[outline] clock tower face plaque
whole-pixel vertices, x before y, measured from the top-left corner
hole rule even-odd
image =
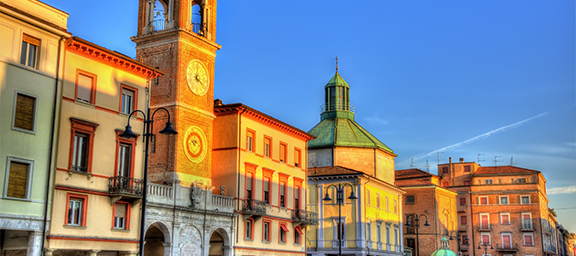
[[[206,156],[207,150],[207,142],[206,137],[203,131],[199,127],[195,126],[190,126],[187,130],[184,137],[183,143],[183,147],[186,155],[189,160],[194,163],[201,163]]]
[[[209,73],[206,67],[200,60],[194,59],[189,62],[187,66],[186,73],[186,79],[188,86],[193,93],[198,96],[202,96],[206,94],[210,86],[210,78]]]

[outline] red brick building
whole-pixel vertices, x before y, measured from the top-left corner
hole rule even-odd
[[[458,251],[456,215],[457,211],[456,206],[456,198],[457,192],[440,186],[440,177],[423,171],[418,169],[407,169],[405,170],[397,170],[395,173],[396,186],[406,191],[402,203],[405,224],[410,222],[411,226],[403,226],[404,241],[404,245],[419,251],[420,255],[430,255],[435,251],[440,249],[442,237],[449,238],[452,234],[454,241],[449,241],[450,249],[456,252]],[[419,216],[419,220],[418,237],[417,237],[415,225],[415,216]],[[424,226],[427,220],[430,226]]]
[[[500,166],[482,167],[474,162],[466,162],[461,158],[458,163],[452,163],[451,158],[449,163],[438,165],[438,175],[441,179],[442,186],[449,188],[458,192],[456,200],[458,231],[462,239],[468,237],[470,246],[467,251],[462,247],[463,255],[484,255],[484,247],[477,249],[480,244],[488,244],[486,255],[556,255],[554,223],[548,210],[548,200],[546,194],[546,181],[543,174],[539,171],[513,166]]]

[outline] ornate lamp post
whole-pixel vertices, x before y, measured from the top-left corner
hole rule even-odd
[[[145,229],[145,217],[147,194],[147,174],[148,170],[149,150],[149,144],[150,138],[153,134],[153,118],[158,110],[164,110],[168,115],[168,119],[165,128],[158,133],[168,135],[173,135],[177,134],[177,131],[173,129],[172,124],[170,121],[170,114],[168,110],[164,107],[160,107],[151,114],[151,110],[149,107],[147,110],[147,114],[140,110],[136,110],[132,111],[128,119],[127,125],[123,133],[118,136],[129,139],[137,137],[136,133],[133,133],[130,124],[130,118],[137,113],[141,113],[144,117],[144,130],[142,135],[145,143],[145,160],[144,167],[143,188],[142,211],[141,215],[140,232],[140,240],[139,255],[143,256],[144,247]]]
[[[482,255],[487,255],[487,249],[489,245],[490,245],[490,249],[493,250],[494,248],[491,244],[487,244],[480,243],[480,244],[477,249],[481,250],[483,246],[484,248],[484,254]]]
[[[449,240],[452,241],[454,240],[452,234],[455,233],[456,233],[456,235],[458,246],[458,255],[462,255],[461,248],[460,240],[460,236],[458,232],[456,231],[452,231],[450,232],[450,236]],[[466,236],[464,239],[465,242],[469,241],[468,237]]]
[[[328,189],[331,187],[335,188],[337,193],[336,196],[336,202],[338,205],[339,212],[338,227],[337,229],[339,242],[339,256],[343,255],[342,254],[342,236],[341,213],[341,205],[344,204],[344,197],[345,187],[348,186],[351,188],[351,192],[349,197],[347,199],[353,200],[357,199],[357,198],[354,193],[354,188],[353,184],[349,183],[340,183],[336,185],[334,184],[329,185],[326,189],[326,194],[324,198],[323,197],[323,201],[332,201],[328,193]]]
[[[406,217],[406,222],[405,226],[408,227],[412,226],[411,225],[409,220],[411,216],[414,221],[415,221],[416,237],[416,242],[417,246],[416,253],[417,251],[417,256],[419,256],[419,222],[421,217],[425,217],[426,219],[424,226],[430,226],[430,225],[427,220],[427,216],[424,214],[416,215],[418,214],[408,214]]]

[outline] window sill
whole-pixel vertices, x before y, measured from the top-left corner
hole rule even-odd
[[[36,131],[34,130],[28,130],[16,127],[12,127],[12,130],[20,132],[29,134],[34,135],[36,134]]]
[[[118,232],[130,232],[130,230],[128,229],[115,228],[111,228],[111,231]]]
[[[254,240],[253,239],[245,238],[244,237],[244,241],[249,242],[253,242]]]
[[[262,243],[267,244],[271,244],[271,241],[263,240]]]
[[[71,176],[74,174],[77,174],[87,176],[88,180],[89,179],[93,176],[90,172],[86,172],[74,170],[68,170],[68,175]]]
[[[86,228],[86,226],[82,226],[68,225],[63,225],[64,228],[78,229],[82,229],[85,230]]]
[[[95,105],[94,104],[83,101],[77,100],[77,98],[74,102],[77,104],[83,105],[87,107],[94,108],[95,108]]]
[[[297,246],[299,247],[302,245],[299,243],[294,243],[293,246]]]
[[[27,202],[31,202],[32,200],[28,198],[17,198],[5,196],[1,198],[4,199],[11,200],[20,201]]]
[[[282,245],[286,245],[286,243],[284,242],[280,242],[277,244]]]

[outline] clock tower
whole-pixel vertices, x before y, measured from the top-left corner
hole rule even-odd
[[[178,134],[174,136],[157,135],[153,138],[150,151],[149,174],[150,180],[154,182],[171,182],[178,179],[185,186],[200,180],[206,185],[211,185],[211,175],[213,119],[214,66],[216,51],[222,47],[215,42],[216,16],[216,0],[139,0],[138,30],[137,35],[131,38],[136,44],[136,60],[166,72],[164,76],[151,80],[149,87],[150,91],[150,106],[153,111],[161,106],[168,109]],[[154,118],[156,125],[153,132],[157,134],[168,117],[164,111],[158,111]]]

